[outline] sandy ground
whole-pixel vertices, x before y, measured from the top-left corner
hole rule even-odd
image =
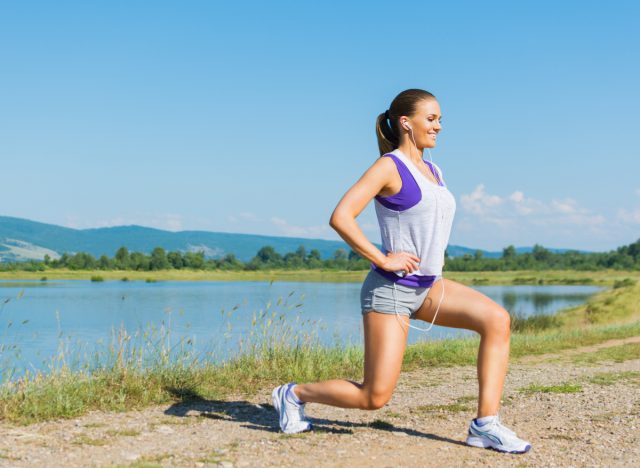
[[[288,436],[279,432],[276,413],[270,403],[270,389],[249,400],[205,401],[154,407],[125,413],[91,413],[77,419],[52,421],[19,427],[0,422],[0,466],[350,466],[464,466],[468,465],[515,466],[640,466],[640,377],[640,360],[575,365],[571,360],[576,354],[592,352],[599,348],[640,341],[640,336],[558,354],[526,358],[510,365],[500,414],[502,422],[533,444],[531,451],[522,455],[502,454],[489,450],[467,447],[464,442],[469,421],[475,416],[477,384],[475,366],[421,370],[403,374],[392,399],[384,408],[374,411],[343,409],[315,404],[307,405],[306,414],[313,419],[316,431]],[[576,382],[582,389],[574,393],[525,392],[520,389],[536,384],[548,386]],[[597,375],[604,375],[606,382],[592,380]]]

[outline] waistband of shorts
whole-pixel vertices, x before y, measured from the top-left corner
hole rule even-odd
[[[435,275],[410,275],[402,277],[393,272],[382,269],[371,263],[372,270],[391,281],[401,285],[415,288],[422,287],[431,287],[438,277]]]

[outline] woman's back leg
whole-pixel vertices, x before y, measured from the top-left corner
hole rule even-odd
[[[408,317],[404,316],[399,316],[372,311],[363,315],[365,349],[364,368],[364,379],[361,384],[345,379],[335,379],[313,383],[296,385],[293,391],[302,402],[315,402],[344,408],[377,409],[382,407],[390,399],[399,377],[404,353],[406,345]]]

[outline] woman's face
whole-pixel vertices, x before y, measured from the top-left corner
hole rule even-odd
[[[434,99],[426,99],[419,102],[416,107],[416,112],[412,117],[407,117],[407,122],[411,127],[413,131],[413,137],[418,148],[432,148],[436,146],[436,138],[441,129],[441,113],[439,103]],[[410,139],[412,134],[408,131],[407,135]]]

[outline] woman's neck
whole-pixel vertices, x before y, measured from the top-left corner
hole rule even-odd
[[[416,164],[423,161],[423,149],[418,149],[411,143],[399,145],[398,149]]]

